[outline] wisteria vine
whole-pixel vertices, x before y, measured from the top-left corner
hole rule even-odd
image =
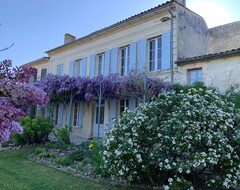
[[[17,123],[25,114],[23,107],[31,105],[41,105],[47,102],[48,100],[47,94],[41,89],[37,87],[32,84],[27,84],[27,83],[31,77],[36,75],[37,70],[33,68],[29,67],[23,67],[25,66],[13,68],[11,60],[5,60],[0,63],[0,142],[4,142],[10,139],[9,138],[11,133],[22,133],[22,127]]]

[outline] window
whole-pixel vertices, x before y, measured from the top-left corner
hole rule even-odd
[[[44,79],[47,73],[47,68],[43,68],[42,70],[41,68],[41,81]]]
[[[191,85],[195,82],[200,81],[202,81],[202,68],[196,68],[198,69],[194,69],[188,70],[188,84]]]
[[[63,64],[59,64],[61,65],[57,65],[57,75],[59,76],[63,76]]]
[[[97,75],[102,75],[103,74],[103,70],[104,58],[104,54],[101,54],[97,55]]]
[[[127,47],[122,48],[120,49],[120,53],[121,57],[120,55],[121,61],[120,59],[121,63],[121,76],[126,76],[128,73],[129,66],[130,54],[130,48],[129,46]]]
[[[55,111],[55,125],[58,125],[58,120],[59,114],[58,116],[59,110],[59,105],[57,103]]]
[[[125,109],[129,108],[129,100],[127,99],[123,100],[120,100],[120,115],[124,110],[125,112]]]
[[[104,100],[101,100],[100,113],[100,124],[104,124]],[[98,123],[98,119],[99,109],[99,104],[98,106],[97,104],[96,111],[96,115],[95,113],[96,117],[96,119],[95,117],[96,121],[95,119],[96,123]],[[98,104],[98,102],[96,103]]]
[[[154,71],[161,70],[162,54],[162,38],[160,37],[157,38],[149,40],[149,69],[150,71]]]
[[[79,105],[78,102],[75,102],[73,108],[73,126],[77,126],[78,116]]]
[[[74,74],[75,77],[80,76],[80,66],[82,62],[82,59],[79,59],[75,61],[74,66],[74,72],[73,70]]]

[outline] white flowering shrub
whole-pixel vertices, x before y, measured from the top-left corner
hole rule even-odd
[[[104,146],[103,156],[104,162],[104,169],[114,177],[125,179],[131,182],[157,184],[165,189],[196,189],[208,186],[225,189],[232,188],[238,189],[237,185],[240,184],[240,130],[236,123],[238,113],[235,108],[233,103],[229,102],[218,94],[215,90],[200,88],[191,88],[184,91],[182,90],[161,94],[151,102],[145,105],[141,105],[133,112],[129,111],[125,111],[110,133],[109,137]]]

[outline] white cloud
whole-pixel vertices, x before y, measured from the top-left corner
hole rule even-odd
[[[187,7],[191,10],[195,12],[204,18],[209,28],[216,26],[221,25],[232,22],[233,21],[233,17],[231,15],[230,11],[225,8],[223,4],[218,0],[190,0],[188,1],[187,2]]]

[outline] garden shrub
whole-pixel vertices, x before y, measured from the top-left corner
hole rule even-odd
[[[72,126],[68,126],[66,125],[65,127],[57,129],[54,131],[54,135],[59,143],[64,144],[70,144],[70,134],[72,131]]]
[[[85,155],[84,154],[83,150],[80,150],[76,151],[70,154],[69,157],[71,160],[76,161],[80,161],[81,162],[84,158]]]
[[[93,168],[95,172],[95,173],[100,174],[102,173],[102,168],[104,161],[102,155],[103,146],[102,143],[98,142],[97,142],[94,140],[92,140],[89,146],[89,147],[91,150],[91,161]]]
[[[49,119],[47,118],[42,118],[39,116],[34,117],[36,118],[31,119],[30,117],[26,116],[19,122],[20,124],[23,128],[23,133],[21,134],[12,134],[11,137],[14,143],[18,145],[23,144],[27,144],[40,143],[44,142],[48,140],[48,136],[51,131],[53,127],[53,125],[51,125]]]
[[[39,154],[43,152],[42,148],[38,147],[35,149],[35,154],[39,155]]]
[[[230,188],[234,189],[238,189],[237,184],[240,184],[240,128],[236,125],[236,120],[238,113],[233,104],[220,95],[214,89],[202,88],[199,84],[196,88],[194,87],[183,89],[174,90],[164,94],[160,94],[148,104],[140,105],[134,112],[130,111],[124,111],[118,122],[115,123],[114,128],[110,133],[109,137],[104,145],[104,149],[103,154],[104,164],[103,168],[106,173],[112,175],[112,177],[126,179],[131,182],[136,183],[150,183],[156,185],[162,186],[166,189],[198,189],[208,186],[226,189]]]
[[[58,158],[57,162],[62,165],[67,166],[71,165],[73,162],[74,161],[69,158],[65,157],[61,157],[59,158]]]

